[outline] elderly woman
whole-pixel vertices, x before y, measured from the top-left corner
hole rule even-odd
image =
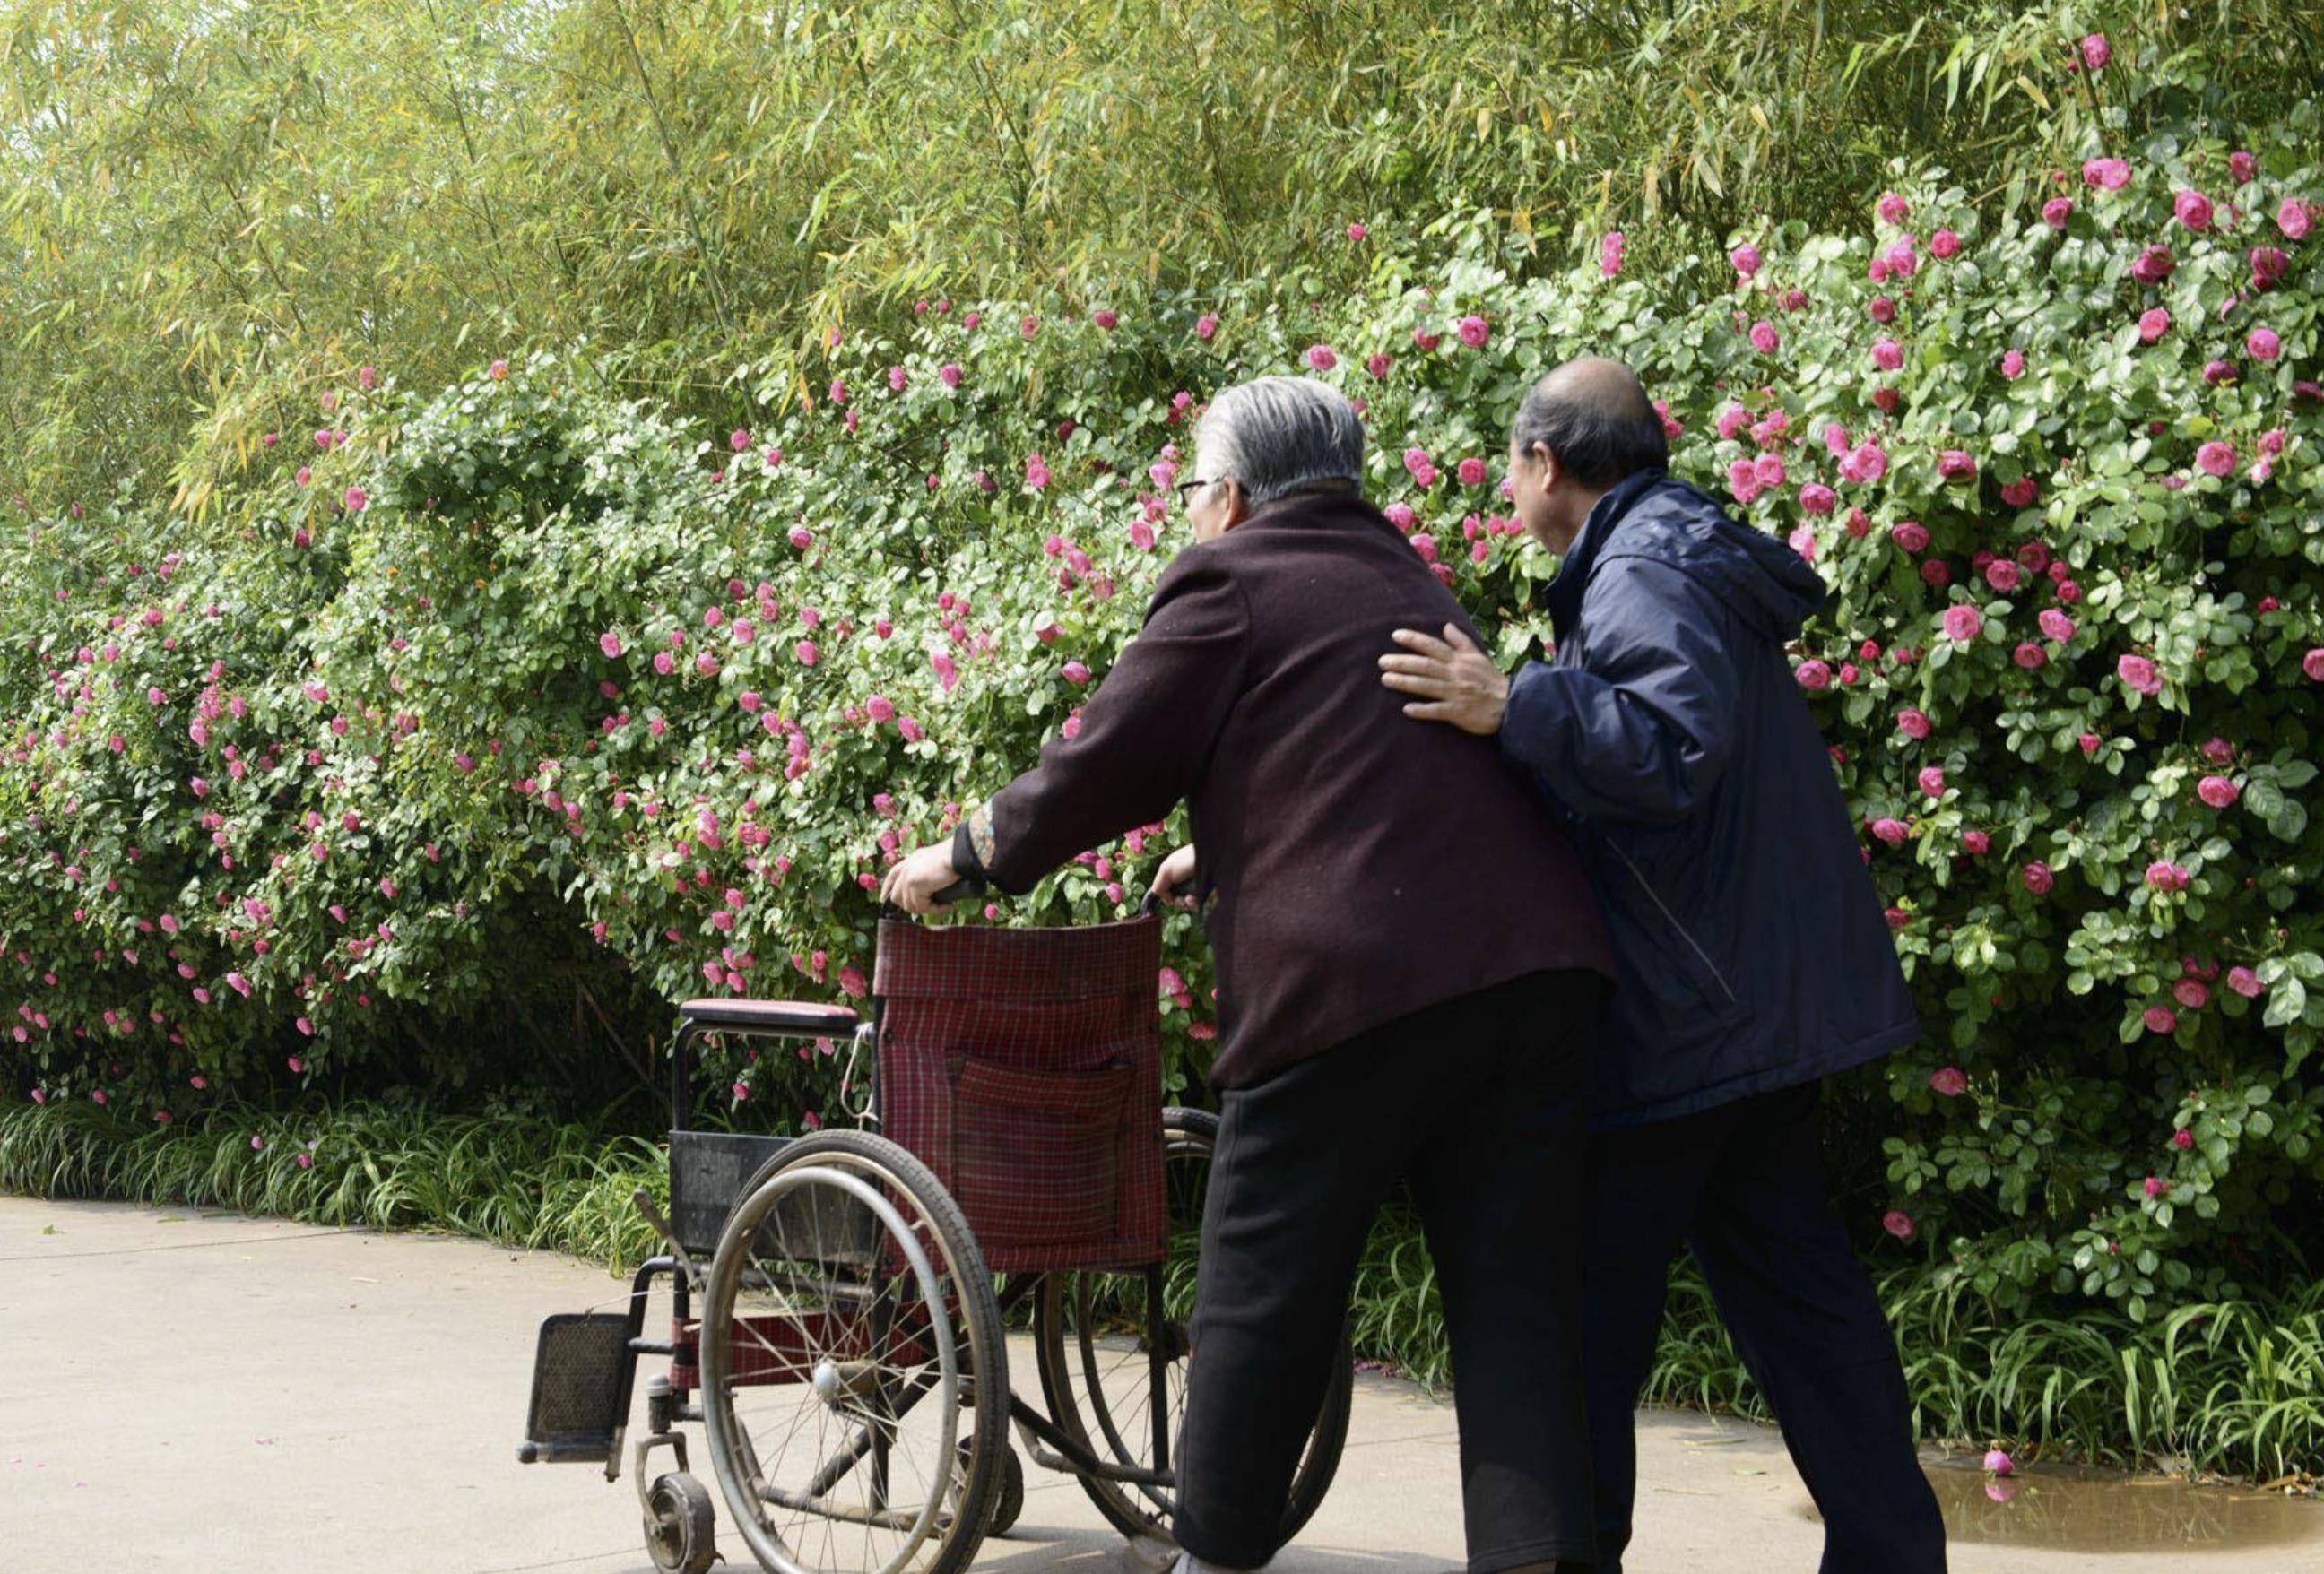
[[[950,842],[918,851],[891,870],[882,895],[922,913],[957,879],[1019,892],[1081,851],[1189,803],[1195,842],[1166,861],[1156,889],[1209,902],[1222,1033],[1211,1079],[1222,1108],[1204,1226],[1175,1535],[1193,1565],[1252,1569],[1275,1554],[1296,1460],[1327,1385],[1355,1268],[1375,1212],[1400,1175],[1409,1180],[1440,1276],[1456,1376],[1470,1565],[1475,1574],[1592,1558],[1589,1471],[1577,1359],[1582,1089],[1611,965],[1576,855],[1485,739],[1408,724],[1376,676],[1375,653],[1403,625],[1475,631],[1409,543],[1360,492],[1365,435],[1350,401],[1315,381],[1268,377],[1221,392],[1198,428],[1196,476],[1184,484],[1194,539],[1164,574],[1140,630],[1084,710],[1080,729],[971,815]]]

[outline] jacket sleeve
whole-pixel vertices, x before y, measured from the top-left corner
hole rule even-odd
[[[1588,636],[1585,662],[1565,667],[1530,662],[1512,678],[1500,734],[1502,749],[1551,798],[1582,819],[1666,824],[1699,810],[1727,764],[1733,740],[1738,673],[1725,636],[1726,614],[1712,595],[1682,571],[1647,559],[1624,558],[1604,564],[1592,578],[1579,619]]]
[[[1191,548],[1165,575],[1140,629],[1083,710],[1077,735],[1044,745],[1040,764],[998,792],[971,823],[981,872],[1003,891],[1022,893],[1059,863],[1127,830],[1160,820],[1199,782],[1242,684],[1251,626],[1243,594],[1214,555]]]

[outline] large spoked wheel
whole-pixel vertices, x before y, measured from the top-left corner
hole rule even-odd
[[[700,1341],[701,1401],[712,1462],[735,1531],[772,1574],[956,1574],[974,1554],[986,1529],[1004,1453],[1008,1382],[1000,1313],[980,1252],[957,1206],[929,1171],[897,1145],[864,1133],[835,1131],[788,1144],[742,1188],[706,1275]]]
[[[1142,1273],[1053,1273],[1046,1277],[1035,1312],[1039,1378],[1053,1421],[1098,1459],[1152,1477],[1168,1477],[1174,1468],[1183,1417],[1197,1255],[1217,1119],[1206,1111],[1165,1109],[1165,1182],[1169,1236],[1166,1259],[1160,1268]],[[1286,1542],[1313,1516],[1336,1472],[1351,1406],[1352,1365],[1344,1338],[1332,1382],[1293,1482],[1282,1535]],[[1082,1487],[1107,1519],[1128,1536],[1169,1536],[1176,1505],[1175,1487],[1161,1480],[1113,1480],[1083,1475]]]

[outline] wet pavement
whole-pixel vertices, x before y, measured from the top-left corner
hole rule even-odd
[[[2315,1500],[2246,1487],[2195,1484],[2169,1477],[2036,1466],[1999,1479],[1966,1462],[1930,1468],[1953,1544],[2034,1548],[2076,1553],[2160,1555],[2228,1550],[2292,1549],[2313,1544],[2324,1510]]]
[[[649,1574],[631,1482],[605,1483],[597,1468],[515,1464],[540,1318],[618,1301],[626,1287],[585,1263],[443,1237],[343,1231],[231,1215],[0,1198],[0,1571],[64,1568],[86,1574]],[[1951,1574],[2324,1574],[2324,1505],[2246,1491],[2033,1468],[2013,1483],[1992,1483],[1968,1459],[1928,1459],[1954,1534]],[[1766,1428],[1683,1412],[1648,1412],[1640,1418],[1638,1531],[1628,1574],[1810,1574],[1821,1535],[1777,1435]],[[1351,1438],[1333,1489],[1312,1525],[1272,1566],[1277,1574],[1444,1574],[1463,1561],[1456,1437],[1449,1404],[1373,1375],[1359,1380]],[[1017,1532],[984,1546],[971,1574],[1148,1574],[1069,1477],[1033,1470]],[[722,1569],[752,1567],[738,1542]]]

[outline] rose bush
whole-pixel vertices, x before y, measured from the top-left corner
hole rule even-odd
[[[867,987],[878,872],[1034,758],[1119,652],[1183,528],[1167,505],[1206,391],[1264,371],[1322,376],[1362,402],[1372,436],[1370,490],[1516,661],[1547,636],[1539,588],[1554,568],[1501,511],[1507,423],[1534,374],[1585,349],[1629,359],[1665,406],[1678,469],[1813,560],[1836,595],[1793,655],[1825,727],[1928,1027],[1923,1043],[1857,1081],[1844,1134],[1880,1190],[1860,1223],[2000,1309],[2096,1297],[2134,1316],[2274,1274],[2286,1243],[2312,1247],[2324,1158],[2324,998],[2313,723],[2324,696],[2324,521],[2314,106],[2265,130],[2096,147],[2045,189],[1981,206],[1937,170],[1904,165],[1851,228],[1736,233],[1728,289],[1625,272],[1621,244],[1595,244],[1570,275],[1514,282],[1489,215],[1403,236],[1372,220],[1366,289],[1327,298],[1311,274],[1183,293],[1093,290],[1033,302],[929,299],[896,325],[831,329],[822,387],[770,356],[732,373],[741,423],[713,439],[613,391],[586,356],[500,362],[449,389],[412,391],[367,368],[314,412],[314,431],[244,434],[246,469],[198,526],[138,496],[35,525],[0,566],[6,651],[0,794],[0,1008],[23,1091],[175,1114],[262,1081],[320,1077],[517,986],[559,934],[662,1002],[706,992],[854,999]],[[1002,915],[1010,922],[1099,921],[1131,911],[1176,824],[1089,852]],[[715,1054],[710,1085],[809,1125],[834,1112],[837,1068],[811,1047]],[[1213,1031],[1205,954],[1176,916],[1160,995],[1182,1085]]]

